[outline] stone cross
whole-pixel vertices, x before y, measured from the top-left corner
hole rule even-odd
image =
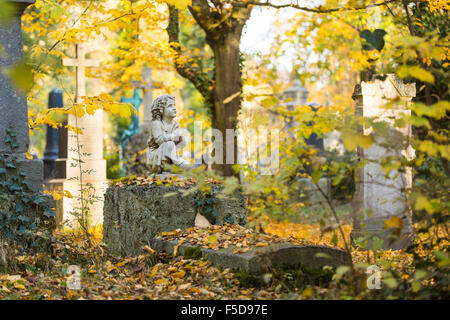
[[[152,69],[148,67],[144,67],[142,71],[142,77],[143,81],[141,82],[137,81],[133,81],[133,87],[139,89],[143,89],[144,93],[143,97],[144,117],[142,122],[142,126],[146,128],[150,126],[152,120],[151,109],[152,101],[153,103],[152,96],[152,89],[156,88],[160,88],[159,84],[153,82],[152,77]]]
[[[85,59],[86,52],[85,47],[83,43],[78,43],[80,44],[76,44],[76,59],[66,58],[63,59],[63,66],[71,66],[76,68],[76,94],[77,102],[81,102],[78,100],[82,97],[86,96],[85,85],[85,67],[98,67],[100,63],[96,60],[90,59]]]
[[[55,162],[59,155],[58,150],[58,129],[47,125],[46,136],[46,149],[45,147],[43,162],[44,160],[44,180],[48,180],[54,177]],[[63,108],[63,95],[61,89],[55,88],[49,93],[48,104],[48,108]]]
[[[68,190],[72,195],[73,199],[64,198],[60,200],[61,203],[56,205],[57,211],[57,222],[68,221],[72,224],[73,216],[69,213],[80,204],[75,203],[80,188],[78,179],[80,174],[80,165],[83,172],[83,184],[89,183],[95,190],[95,198],[102,198],[106,180],[106,162],[103,158],[103,110],[99,109],[92,115],[86,114],[82,117],[77,117],[71,114],[68,117],[68,126],[77,127],[84,133],[77,136],[74,132],[65,133],[63,129],[61,131],[59,144],[60,148],[59,152],[60,158],[56,160],[55,167],[55,179],[48,181],[49,189],[59,189]],[[63,59],[63,65],[76,67],[76,103],[82,103],[82,99],[86,96],[85,67],[94,67],[100,65],[97,61],[85,58],[86,52],[84,44],[76,44],[76,59]],[[95,202],[90,208],[91,216],[91,223],[94,225],[102,223],[103,217],[103,201],[100,200]],[[82,155],[82,163],[78,164],[73,159],[79,159],[78,150]]]
[[[25,154],[28,150],[29,144],[29,132],[28,121],[27,98],[25,92],[15,86],[5,74],[3,69],[23,62],[23,45],[22,40],[21,17],[26,7],[36,1],[32,0],[9,0],[5,2],[11,4],[14,8],[12,15],[7,21],[0,21],[0,46],[4,50],[0,56],[0,160],[7,159],[15,159],[17,170],[23,171],[30,188],[36,190],[42,190],[43,174],[43,167],[42,160],[34,159],[30,160],[26,158]],[[13,148],[7,141],[7,130],[11,130],[14,135],[15,143]]]
[[[365,165],[356,170],[356,189],[353,200],[353,210],[354,228],[351,235],[352,239],[362,238],[369,241],[366,248],[371,248],[374,242],[375,237],[383,241],[383,248],[398,249],[405,248],[409,243],[412,231],[411,222],[411,215],[406,206],[407,191],[412,185],[412,168],[404,167],[391,171],[388,177],[382,169],[380,162],[384,157],[393,157],[397,159],[404,155],[410,161],[414,156],[414,151],[410,144],[411,128],[410,124],[402,128],[393,127],[395,120],[405,114],[410,115],[409,105],[416,92],[415,84],[406,84],[399,80],[395,74],[388,74],[385,80],[374,79],[373,81],[363,82],[355,87],[355,91],[353,97],[356,101],[357,113],[362,116],[385,122],[390,126],[388,130],[388,137],[384,137],[376,132],[374,134],[371,127],[363,127],[359,129],[366,135],[371,135],[374,141],[369,149],[358,148],[358,154],[360,161],[364,161]],[[384,222],[392,218],[401,220],[402,229],[396,237],[394,230],[384,229]]]

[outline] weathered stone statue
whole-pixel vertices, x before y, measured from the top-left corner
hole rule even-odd
[[[164,95],[155,99],[151,107],[152,117],[152,121],[150,127],[150,136],[148,140],[149,149],[147,153],[147,163],[149,164],[151,173],[162,173],[165,164],[169,164],[177,166],[181,168],[191,168],[189,161],[178,156],[177,149],[183,148],[186,142],[183,136],[179,123],[173,120],[176,116],[175,99],[173,95]]]

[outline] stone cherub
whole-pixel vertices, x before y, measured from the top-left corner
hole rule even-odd
[[[180,129],[179,123],[173,120],[176,116],[175,99],[173,95],[164,95],[155,99],[151,108],[152,116],[152,120],[150,128],[150,136],[148,140],[147,164],[150,166],[150,173],[161,174],[165,164],[171,164],[183,168],[190,168],[191,166],[189,161],[180,157],[177,153],[177,149],[183,148],[186,142]]]

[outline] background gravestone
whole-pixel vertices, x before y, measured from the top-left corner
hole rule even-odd
[[[158,83],[154,83],[152,77],[152,69],[148,67],[144,67],[142,71],[142,82],[137,81],[133,81],[133,87],[136,89],[143,89],[143,118],[140,124],[140,128],[139,133],[133,135],[126,146],[123,150],[124,164],[128,176],[133,175],[141,175],[146,174],[149,170],[146,157],[147,143],[150,133],[149,129],[152,119],[151,111],[152,99],[152,89],[159,88],[162,86]]]
[[[361,116],[374,118],[378,121],[386,122],[390,125],[388,138],[383,137],[378,133],[373,134],[374,141],[371,147],[367,149],[358,148],[358,154],[360,161],[365,161],[365,165],[356,171],[356,190],[353,200],[354,216],[354,228],[351,235],[354,240],[360,237],[369,239],[368,247],[372,247],[373,239],[377,237],[383,240],[383,248],[398,249],[404,248],[409,244],[412,231],[411,222],[411,214],[406,206],[407,190],[411,188],[412,180],[411,168],[402,167],[397,170],[392,170],[387,177],[379,162],[386,157],[393,157],[398,160],[404,154],[410,161],[414,156],[414,151],[410,145],[411,125],[406,125],[402,128],[397,128],[393,126],[395,120],[405,114],[410,115],[409,105],[416,92],[415,84],[405,84],[394,74],[388,74],[385,80],[375,80],[363,83],[355,88],[354,98],[357,104],[357,111]],[[392,230],[384,229],[384,221],[396,216],[402,219],[403,227],[398,237],[393,237]],[[360,128],[366,135],[371,133],[371,127]],[[386,108],[389,103],[393,104]]]
[[[81,167],[83,174],[83,188],[88,190],[88,197],[94,202],[89,205],[91,226],[103,223],[103,203],[102,199],[106,185],[106,162],[103,158],[103,110],[96,110],[93,115],[86,114],[80,118],[70,114],[67,121],[68,125],[81,129],[83,133],[77,136],[73,131],[61,130],[58,140],[59,149],[59,157],[55,163],[55,174],[54,179],[48,180],[47,189],[60,191],[65,190],[70,192],[72,198],[63,197],[56,202],[56,212],[58,224],[66,222],[75,227],[80,205],[80,168],[77,161],[80,151],[82,160]],[[85,68],[98,66],[98,61],[86,58],[85,44],[76,44],[76,59],[63,59],[63,65],[76,67],[76,103],[81,103],[86,95]]]
[[[55,162],[58,157],[58,128],[54,128],[48,125],[47,124],[46,139],[46,146],[43,159],[44,163],[44,181],[54,178]],[[62,92],[59,88],[54,88],[49,94],[48,104],[48,108],[63,108],[63,97]]]
[[[320,106],[320,104],[313,102],[308,102],[309,91],[301,85],[301,81],[297,79],[293,81],[293,86],[285,90],[282,96],[283,100],[287,100],[286,106],[289,111],[294,111],[296,106],[301,106],[308,105],[315,114]],[[299,178],[301,195],[300,193],[300,200],[311,206],[322,205],[325,200],[309,178]],[[319,154],[324,153],[324,139],[317,136],[313,131],[305,142],[310,147],[317,149]],[[292,117],[285,117],[285,127],[288,131],[288,136],[295,139],[295,133],[292,129],[300,125],[294,121]],[[331,189],[326,178],[321,178],[318,182],[318,184],[323,191],[327,194],[329,194]],[[305,165],[306,173],[311,174],[311,168],[307,165]],[[302,124],[305,125],[312,126],[312,123]]]

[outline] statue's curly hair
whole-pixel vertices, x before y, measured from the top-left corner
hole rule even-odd
[[[169,103],[168,102],[172,100],[175,101],[175,97],[172,95],[162,95],[155,99],[153,103],[151,108],[152,118],[155,120],[162,120],[162,116],[164,111],[165,106]]]

